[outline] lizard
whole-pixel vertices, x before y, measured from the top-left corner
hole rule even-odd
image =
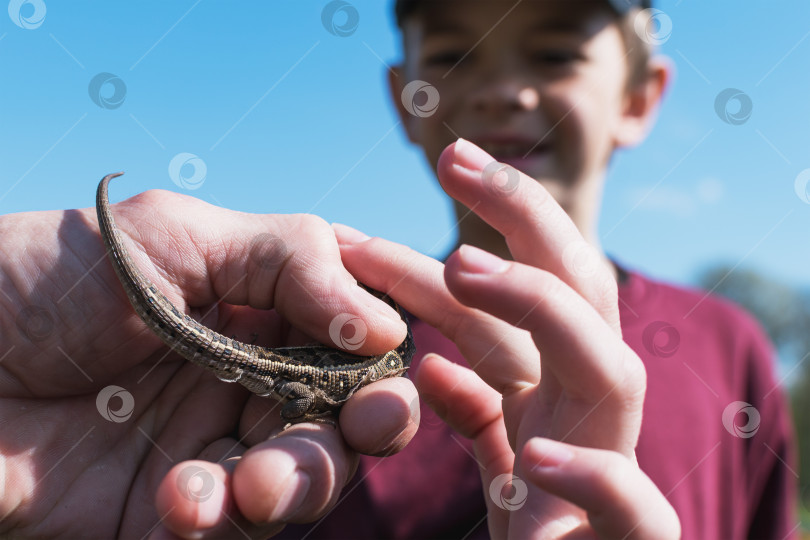
[[[105,176],[99,183],[96,196],[96,207],[101,237],[112,265],[134,310],[147,326],[167,345],[185,359],[213,373],[222,381],[239,383],[258,396],[271,396],[282,404],[280,414],[286,428],[301,422],[321,422],[335,425],[335,418],[341,407],[358,389],[380,379],[406,374],[415,350],[412,333],[405,311],[387,295],[364,286],[366,290],[385,301],[402,317],[407,327],[407,337],[397,348],[382,355],[363,357],[322,345],[269,348],[242,342],[225,336],[201,324],[175,307],[155,285],[137,268],[126,249],[120,232],[115,224],[110,207],[108,191],[108,182],[124,173],[115,173]]]

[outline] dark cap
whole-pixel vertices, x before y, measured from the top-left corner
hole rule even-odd
[[[633,8],[647,9],[652,7],[652,0],[609,0],[610,4],[619,15],[623,15]]]
[[[623,15],[633,8],[646,9],[652,7],[652,0],[607,0],[610,5],[619,15]],[[414,11],[423,0],[396,0],[395,7],[395,13],[397,24],[401,26],[404,19]]]

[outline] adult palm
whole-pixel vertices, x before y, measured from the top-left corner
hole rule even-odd
[[[226,384],[169,351],[136,316],[107,260],[93,209],[7,215],[0,219],[0,479],[0,531],[13,537],[160,537],[170,534],[164,525],[181,534],[203,531],[215,536],[236,526],[252,536],[272,534],[286,520],[308,520],[329,508],[352,471],[357,456],[331,427],[306,427],[290,430],[292,436],[265,442],[280,424],[276,402],[252,396],[240,386]],[[329,321],[342,311],[360,315],[370,329],[359,353],[378,353],[395,347],[405,335],[404,326],[391,309],[358,288],[340,262],[338,249],[329,225],[311,216],[260,216],[227,211],[186,196],[152,190],[113,207],[118,225],[130,238],[129,249],[135,263],[176,306],[221,333],[267,345],[287,345],[313,339],[329,344]],[[378,431],[367,423],[364,430],[350,430],[349,444],[367,453],[390,451],[388,441],[374,439]],[[280,450],[293,459],[279,465],[275,481],[255,482],[255,467],[266,465],[266,453]],[[332,480],[318,487],[284,484],[296,466],[314,474],[328,470]],[[326,450],[317,459],[295,442],[295,433]],[[391,422],[408,424],[401,414],[380,421],[389,433]],[[237,458],[253,446],[253,460]],[[413,398],[405,387],[404,411]],[[373,390],[358,399],[374,399]]]

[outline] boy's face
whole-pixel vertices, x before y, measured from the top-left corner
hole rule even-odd
[[[433,115],[419,118],[400,110],[410,139],[421,146],[434,167],[442,150],[459,136],[478,144],[500,162],[507,163],[542,182],[565,208],[567,200],[589,179],[601,179],[613,150],[618,146],[638,142],[637,120],[628,112],[627,85],[628,73],[627,50],[614,12],[601,0],[526,0],[513,7],[515,3],[493,0],[445,0],[424,2],[419,12],[404,21],[405,62],[391,82],[398,104],[402,87],[412,80],[423,80],[437,87],[441,102]]]

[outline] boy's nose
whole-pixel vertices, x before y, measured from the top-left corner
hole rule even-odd
[[[539,93],[535,87],[514,79],[510,80],[501,79],[482,84],[471,96],[471,104],[476,111],[483,113],[494,114],[510,112],[530,111],[535,109],[539,106],[540,98]]]

